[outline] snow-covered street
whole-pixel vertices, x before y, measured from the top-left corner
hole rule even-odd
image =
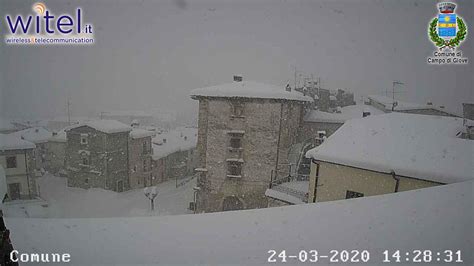
[[[38,179],[38,183],[41,197],[45,202],[34,201],[26,202],[25,201],[6,204],[4,213],[6,217],[52,218],[93,218],[116,217],[148,216],[165,215],[171,215],[191,213],[188,209],[189,202],[193,201],[193,189],[196,180],[192,180],[183,186],[176,188],[176,181],[172,180],[162,183],[157,186],[158,190],[158,195],[155,201],[155,212],[150,211],[150,201],[145,197],[142,188],[121,193],[96,188],[92,188],[87,190],[78,188],[67,187],[66,178],[58,177],[48,174]],[[46,201],[49,207],[42,207]]]

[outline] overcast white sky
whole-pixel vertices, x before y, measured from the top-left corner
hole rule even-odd
[[[43,1],[53,14],[72,13],[78,5],[83,8],[84,22],[94,24],[96,44],[92,46],[57,46],[41,47],[4,45],[5,14],[32,14],[31,6],[35,1],[0,0],[2,43],[0,47],[0,104],[2,116],[15,117],[41,117],[64,115],[67,95],[71,98],[73,115],[83,115],[108,109],[144,109],[155,107],[191,115],[197,112],[197,104],[187,96],[192,89],[231,81],[234,73],[243,74],[244,79],[279,85],[293,83],[294,69],[322,78],[324,88],[349,88],[359,95],[385,92],[393,80],[403,81],[406,85],[398,99],[419,102],[431,100],[436,104],[442,104],[461,112],[461,102],[474,101],[472,38],[470,34],[460,48],[472,63],[466,66],[431,66],[426,64],[426,59],[435,49],[427,36],[427,24],[437,14],[436,1],[341,1],[184,1],[101,1]],[[474,29],[473,1],[456,1],[458,5],[456,12],[462,16],[470,28]]]

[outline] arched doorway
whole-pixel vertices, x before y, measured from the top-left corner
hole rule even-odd
[[[241,210],[244,208],[243,204],[241,200],[234,196],[227,196],[223,201],[222,210],[224,211]]]

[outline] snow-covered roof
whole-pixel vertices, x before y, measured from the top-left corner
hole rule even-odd
[[[309,122],[317,122],[338,123],[343,123],[349,119],[362,118],[363,112],[370,112],[370,115],[374,115],[383,114],[384,112],[372,106],[368,105],[359,104],[355,105],[346,106],[341,108],[341,113],[333,113],[325,112],[318,110],[313,110],[305,115],[304,121]]]
[[[270,250],[287,250],[286,255],[298,255],[299,250],[318,250],[319,255],[330,255],[330,250],[367,250],[370,254],[369,265],[381,265],[383,249],[393,251],[401,249],[408,251],[419,249],[436,251],[449,250],[460,250],[466,263],[472,251],[472,192],[474,188],[474,181],[377,196],[302,205],[229,212],[152,217],[128,217],[77,219],[65,219],[5,218],[6,225],[11,231],[11,238],[15,248],[23,253],[67,253],[71,255],[71,263],[79,265],[117,264],[132,265],[261,265],[268,260]],[[320,256],[317,265],[329,264],[329,259]],[[287,263],[280,264],[297,265],[298,260],[287,257]],[[403,261],[395,265],[414,265]],[[348,265],[340,262],[333,265]],[[308,253],[307,264],[311,257]],[[276,257],[279,264],[281,258]]]
[[[0,134],[0,151],[4,150],[31,149],[36,148],[35,144],[29,141],[23,140],[20,138],[10,134],[6,135],[7,134]]]
[[[16,127],[14,125],[11,121],[4,118],[0,117],[0,131],[4,131],[15,130]]]
[[[422,109],[431,109],[436,110],[460,117],[460,115],[455,113],[456,112],[449,111],[444,108],[439,107],[434,105],[423,104],[413,103],[403,101],[395,100],[396,104],[394,110],[399,111],[415,110]],[[389,97],[381,95],[369,95],[368,98],[384,106],[385,110],[387,111],[391,111],[392,109],[393,99]]]
[[[189,127],[180,127],[173,130],[156,135],[152,140],[153,155],[153,159],[156,160],[165,157],[174,152],[188,150],[196,147],[197,141],[197,136],[198,132],[197,128]]]
[[[93,120],[81,123],[71,126],[68,130],[84,126],[88,126],[98,131],[111,134],[112,133],[129,132],[133,129],[131,127],[125,124],[115,120],[107,120],[103,119],[105,120]]]
[[[265,194],[265,196],[282,201],[288,203],[295,205],[301,204],[305,204],[305,202],[298,197],[295,196],[285,192],[274,189],[266,189]]]
[[[33,128],[29,128],[19,131],[10,134],[22,139],[38,144],[38,143],[42,143],[47,142],[50,137],[51,139],[52,133],[46,129],[42,127],[31,127]]]
[[[66,142],[67,140],[67,135],[65,131],[63,130],[61,130],[54,134],[53,135],[53,136],[48,139],[48,141],[57,142]]]
[[[240,82],[234,82],[203,88],[193,89],[190,94],[192,98],[201,97],[227,97],[250,98],[273,99],[277,99],[299,101],[312,102],[313,100],[311,97],[305,96],[299,92],[293,91],[289,92],[284,89],[286,88],[250,81],[244,81]]]
[[[147,137],[151,137],[155,135],[157,133],[148,130],[137,128],[133,128],[131,132],[130,133],[130,137],[133,139],[143,138]]]
[[[266,190],[265,195],[278,200],[296,205],[297,204],[302,204],[307,203],[303,199],[307,199],[306,193],[308,192],[309,186],[309,181],[299,181],[293,180],[293,181],[281,183],[282,184],[274,185],[273,187]]]
[[[394,171],[397,175],[446,183],[452,183],[472,179],[474,170],[472,163],[473,159],[474,141],[457,138],[458,133],[463,130],[463,119],[451,117],[398,113],[397,112],[358,119],[349,120],[322,144],[306,153],[307,157],[319,160],[387,173]]]
[[[66,142],[67,140],[67,136],[66,131],[76,126],[76,124],[68,126],[67,126],[54,133],[53,134],[48,140],[48,141],[55,142]]]

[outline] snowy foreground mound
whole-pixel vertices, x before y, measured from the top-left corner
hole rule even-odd
[[[280,251],[284,249],[289,253],[297,254],[299,250],[318,250],[321,255],[333,249],[342,250],[368,250],[371,256],[370,265],[382,265],[382,252],[386,249],[392,250],[411,251],[416,249],[437,251],[446,250],[461,250],[465,264],[459,263],[455,265],[472,265],[473,235],[473,181],[388,195],[324,203],[255,210],[208,214],[152,217],[85,219],[28,219],[10,218],[5,221],[12,232],[12,240],[15,248],[24,253],[41,252],[63,252],[71,254],[71,264],[91,265],[98,264],[189,264],[220,265],[229,264],[252,265],[267,263],[269,249]],[[287,265],[296,264],[295,260],[289,259]],[[326,265],[327,261],[321,261],[319,265]],[[403,262],[396,265],[407,265]]]
[[[156,200],[156,212],[150,212],[150,201],[144,196],[142,188],[120,193],[98,188],[84,189],[71,187],[67,187],[67,178],[53,176],[49,174],[37,179],[41,194],[41,198],[46,201],[36,204],[33,202],[13,202],[5,206],[4,213],[5,217],[24,218],[95,218],[149,216],[186,214],[192,212],[188,210],[189,202],[193,201],[193,188],[195,185],[195,179],[176,189],[176,180],[171,180],[158,184],[158,196]],[[46,202],[48,207],[40,206]]]

